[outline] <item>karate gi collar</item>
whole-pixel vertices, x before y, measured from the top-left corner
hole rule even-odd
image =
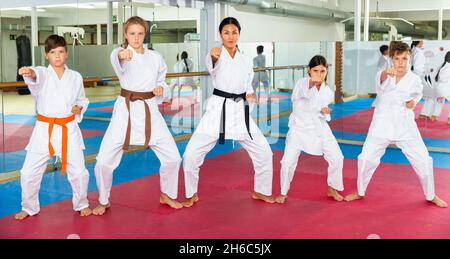
[[[238,48],[237,49],[236,53],[235,54],[234,58],[233,59],[227,49],[223,46],[222,47],[222,53],[225,53],[225,55],[228,59],[233,60],[237,58],[239,54],[240,56],[241,54]]]
[[[66,74],[69,69],[67,65],[65,63],[64,66],[64,72],[61,78],[61,79],[58,76],[56,72],[51,64],[49,64],[47,68],[50,72],[57,80],[62,80]]]

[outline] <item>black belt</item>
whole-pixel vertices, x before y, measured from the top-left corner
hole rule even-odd
[[[225,138],[225,125],[226,105],[226,101],[227,99],[231,99],[236,102],[239,102],[240,100],[244,100],[245,118],[245,122],[247,130],[248,133],[251,139],[254,140],[253,139],[250,132],[250,127],[249,122],[250,118],[249,105],[246,99],[246,93],[238,94],[234,94],[226,92],[216,89],[214,89],[213,94],[221,97],[225,98],[223,103],[221,115],[220,131],[219,138],[219,144],[224,144]]]

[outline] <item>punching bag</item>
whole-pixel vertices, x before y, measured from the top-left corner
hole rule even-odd
[[[31,66],[32,64],[32,60],[31,47],[30,40],[27,36],[23,35],[22,35],[16,38],[17,55],[18,57],[18,63],[17,61],[18,66],[17,70],[22,67],[25,66]],[[30,94],[29,89],[26,87],[19,87],[17,88],[19,95],[23,95]],[[24,81],[23,77],[18,74],[17,75],[17,81]]]

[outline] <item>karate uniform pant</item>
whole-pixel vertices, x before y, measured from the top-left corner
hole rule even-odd
[[[272,195],[273,162],[272,164],[273,155],[270,147],[266,139],[259,129],[258,131],[252,134],[253,140],[249,138],[247,139],[238,141],[249,154],[252,160],[255,172],[254,177],[254,191],[268,196]],[[186,189],[186,198],[191,198],[194,194],[198,192],[199,173],[200,167],[203,163],[206,155],[216,144],[218,137],[202,134],[198,134],[194,133],[191,138],[186,148],[183,158],[183,164]]]
[[[263,84],[264,90],[269,99],[271,98],[271,94],[269,92],[269,82],[268,80],[258,81],[260,80],[255,80],[252,82],[252,86],[254,91],[258,96],[258,101],[259,99],[260,91],[257,91],[258,87],[260,87],[260,82],[264,83]]]
[[[411,164],[418,177],[422,187],[426,200],[430,201],[434,199],[435,195],[433,169],[433,161],[429,154],[423,141],[421,138],[401,141],[390,141],[385,139],[375,138],[369,136],[363,145],[362,152],[358,157],[358,174],[357,183],[358,193],[360,196],[364,196],[368,185],[376,169],[380,163],[380,159],[383,155],[388,145],[392,143],[399,147],[408,160]]]
[[[374,101],[372,103],[371,107],[376,107],[376,106],[379,102],[378,96],[376,97],[375,97]]]
[[[432,115],[438,117],[439,117],[441,113],[445,103],[445,99],[440,99],[442,100],[435,100],[434,106],[432,111]],[[450,119],[450,115],[449,113],[449,117]]]
[[[438,110],[440,114],[439,107],[435,105],[437,105],[437,101],[436,98],[424,98],[425,100],[425,102],[420,113],[420,115],[429,116],[427,117],[434,116],[438,116],[439,114],[437,115],[435,114]]]
[[[113,179],[113,171],[119,166],[123,153],[123,143],[117,142],[112,135],[107,133],[104,137],[97,158],[97,162],[94,169],[95,173],[97,186],[99,193],[99,203],[103,205],[109,204],[109,200]],[[175,142],[173,138],[166,138],[159,141],[155,144],[150,144],[149,146],[155,153],[161,163],[159,172],[160,180],[160,190],[171,198],[176,200],[178,191],[178,183],[179,169],[181,162],[181,157]],[[137,163],[142,163],[142,161],[134,161]],[[128,169],[132,171],[133,167]]]
[[[22,203],[22,210],[27,212],[30,216],[38,214],[40,210],[39,197],[39,192],[42,178],[50,158],[48,154],[44,154],[31,152],[27,152],[23,167],[20,172],[21,173]],[[89,173],[86,168],[85,165],[83,150],[71,150],[71,153],[67,157],[67,172],[68,180],[72,188],[72,202],[74,211],[80,211],[90,206],[87,197],[87,193],[89,178]]]
[[[344,157],[335,138],[322,142],[322,148],[324,157],[328,164],[328,171],[327,184],[334,189],[342,192],[344,188],[343,183],[343,165]],[[283,157],[281,161],[281,171],[280,175],[281,195],[287,195],[290,188],[290,184],[293,178],[300,154],[302,150],[300,149],[299,145],[296,145],[295,134],[288,134],[286,141],[286,145]]]
[[[180,93],[183,86],[190,86],[188,85],[180,85],[177,83],[171,83],[170,86],[170,100],[174,99],[173,98],[175,86],[179,85],[178,90],[178,97],[180,97]],[[196,85],[192,85],[193,97],[194,101],[198,102],[200,101],[200,97],[199,93],[198,88]]]

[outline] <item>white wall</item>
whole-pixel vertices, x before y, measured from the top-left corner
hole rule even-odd
[[[0,8],[24,7],[35,6],[63,4],[83,3],[102,2],[109,2],[114,1],[112,2],[123,1],[121,0],[0,0]],[[198,0],[194,1],[188,0],[177,0],[177,5],[184,7],[184,6],[191,7],[197,7],[199,8],[203,6],[203,2]],[[139,2],[158,3],[164,5],[175,5],[174,0],[150,0],[142,1]]]
[[[41,18],[40,21],[43,25],[79,25],[102,24],[107,24],[107,9],[75,9],[73,10],[69,10],[56,14],[55,17]],[[160,21],[183,20],[200,20],[200,9],[165,6],[158,6],[154,8],[140,7],[137,8],[137,14],[145,19],[152,21],[153,20]],[[125,20],[130,16],[130,12],[125,12]],[[117,8],[113,8],[113,15],[117,15]]]
[[[19,36],[23,34],[16,31],[4,30],[1,32],[2,36],[2,40],[0,43],[2,60],[0,69],[2,70],[0,81],[16,81],[17,69],[17,52],[16,41],[8,39],[10,34]],[[30,32],[23,35],[25,35],[31,38]]]
[[[380,56],[379,47],[384,44],[389,45],[389,42],[379,42],[344,42],[343,91],[347,94],[362,94],[373,93],[375,92],[374,85],[375,76],[377,71],[377,63]],[[426,61],[425,66],[428,68],[433,68],[434,72],[430,75],[433,78],[444,61],[445,53],[450,50],[450,41],[424,41]],[[439,51],[439,47],[444,47],[443,51]]]
[[[403,11],[426,10],[437,10],[440,8],[445,8],[450,9],[450,1],[446,0],[385,0],[378,0],[378,8],[379,12]],[[339,8],[343,10],[353,12],[355,0],[339,0]],[[376,0],[370,0],[370,9],[373,13],[376,9],[377,0]]]
[[[156,21],[186,20],[200,20],[200,9],[190,8],[179,8],[171,6],[158,6],[153,9],[151,8],[138,8],[138,15],[149,20],[153,20],[153,16]],[[154,16],[153,14],[154,11]]]
[[[238,11],[231,7],[228,14],[238,19],[242,27],[241,42],[273,42],[302,42],[325,41],[343,41],[345,28],[343,24],[331,22],[324,22],[317,20],[307,20],[288,17],[282,17]]]
[[[173,68],[176,62],[176,56],[178,52],[181,58],[181,52],[185,51],[188,53],[188,57],[193,61],[194,65],[194,71],[190,71],[192,72],[199,71],[199,63],[200,65],[199,58],[199,52],[200,44],[195,42],[190,43],[167,43],[161,44],[157,43],[153,44],[153,49],[162,55],[168,67],[168,73],[173,73],[174,69]]]

